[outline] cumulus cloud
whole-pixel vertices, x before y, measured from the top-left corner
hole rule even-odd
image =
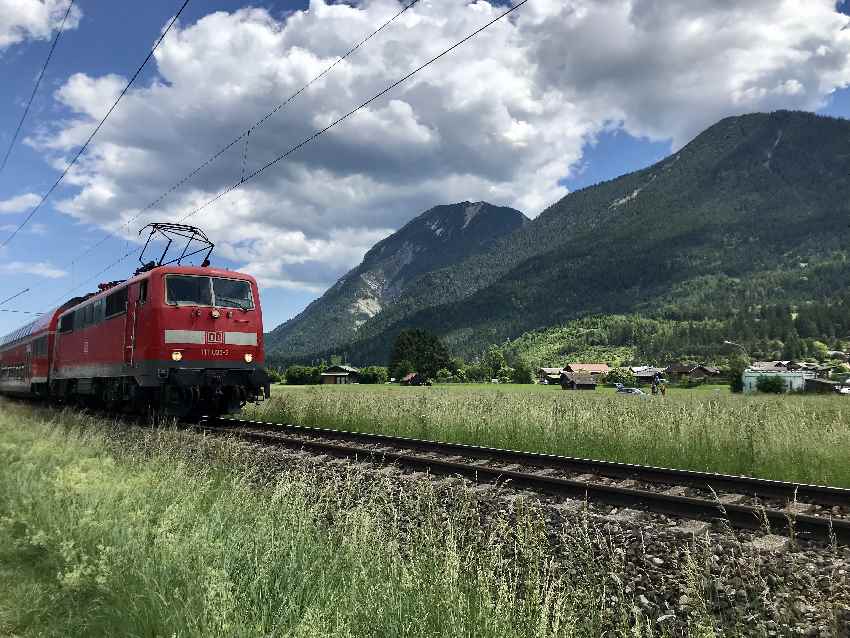
[[[850,83],[850,18],[837,12],[835,0],[718,0],[709,3],[661,0],[534,0],[355,116],[188,220],[203,226],[227,255],[269,284],[319,290],[360,259],[374,241],[434,204],[466,200],[512,205],[533,216],[567,192],[558,182],[580,167],[584,146],[602,131],[616,128],[678,146],[722,116],[756,110],[818,107],[831,92]],[[278,102],[289,96],[400,7],[396,0],[365,0],[355,6],[313,0],[309,8],[278,19],[260,8],[214,13],[172,31],[155,54],[159,80],[130,92],[67,180],[79,193],[59,203],[60,210],[83,222],[115,230]],[[132,225],[179,218],[434,55],[497,15],[505,7],[484,1],[424,0],[277,114],[252,131],[247,144],[238,144]],[[73,113],[68,119],[27,141],[59,166],[82,140],[124,80],[115,76],[93,77],[77,73],[57,91],[54,97]]]
[[[67,276],[67,272],[52,265],[46,262],[33,262],[14,261],[3,264],[0,264],[0,273],[9,274],[21,274],[53,279],[59,279]]]
[[[4,49],[28,39],[49,39],[59,27],[68,6],[68,0],[0,0],[0,54]],[[76,28],[82,14],[75,5],[71,10],[64,27],[66,29]]]
[[[4,200],[0,200],[0,214],[5,213],[18,213],[30,209],[39,203],[41,199],[39,196],[33,193],[27,193]]]

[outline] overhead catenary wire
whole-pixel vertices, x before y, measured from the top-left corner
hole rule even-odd
[[[407,11],[422,0],[409,0],[400,10],[351,47],[342,55],[285,100],[275,106],[229,142],[223,146],[181,179],[176,182],[155,199],[146,205],[120,226],[121,230],[129,228],[132,223],[142,217],[145,213],[158,205],[174,192],[183,186],[201,171],[216,161],[224,154],[243,140],[245,141],[242,158],[242,175],[244,179],[245,167],[247,160],[247,143],[252,131],[260,126],[339,65]],[[111,238],[114,233],[106,233],[102,238],[73,258],[72,263],[86,256],[98,248]]]
[[[63,32],[65,24],[73,6],[74,0],[70,0],[55,37],[49,49],[48,54],[43,64],[40,72],[37,78],[26,106],[0,165],[0,174],[4,170],[30,109],[41,82],[44,76],[48,65],[52,57],[57,44]]]
[[[156,42],[134,74],[106,113],[57,179],[42,197],[40,201],[17,227],[2,243],[0,247],[6,247],[30,221],[76,163],[109,117],[117,107],[121,100],[135,81],[154,54],[160,44],[176,22],[190,1],[184,0],[180,8],[160,35]]]
[[[226,195],[232,192],[308,144],[339,124],[388,93],[395,88],[435,62],[473,38],[486,29],[526,4],[529,0],[521,0],[457,42],[422,64],[329,124],[323,128],[316,131],[311,135],[256,170],[220,192],[208,201],[191,211],[179,220],[183,222],[199,213]],[[69,291],[68,295],[89,281],[95,279],[120,263],[132,255],[141,252],[141,247],[126,253],[108,266]]]
[[[3,305],[16,298],[28,292],[29,292],[30,288],[26,288],[7,298],[0,301],[0,305]]]
[[[37,315],[39,316],[45,314],[42,312],[26,311],[22,310],[12,309],[0,309],[0,312],[11,313],[24,314],[33,315]]]
[[[488,22],[429,60],[422,64],[323,128],[316,131],[314,133],[239,181],[226,188],[215,196],[180,219],[181,223],[200,212],[224,196],[260,175],[265,171],[316,139],[329,130],[335,127],[356,113],[385,95],[404,82],[449,53],[528,2],[530,0],[522,0]]]

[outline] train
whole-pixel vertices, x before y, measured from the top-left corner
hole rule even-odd
[[[269,398],[270,380],[265,371],[262,314],[257,280],[247,274],[210,267],[208,258],[199,266],[149,263],[128,280],[101,284],[96,292],[70,300],[0,340],[0,394],[63,403],[89,405],[126,413],[155,414],[188,419],[237,413],[248,403]]]

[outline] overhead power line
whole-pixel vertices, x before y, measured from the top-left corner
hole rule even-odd
[[[45,313],[39,312],[26,311],[14,309],[0,309],[0,312],[13,313],[20,314],[37,315],[41,315]]]
[[[29,292],[30,288],[25,288],[25,289],[1,301],[0,300],[0,305],[3,305],[16,298],[26,293],[27,292]]]
[[[184,2],[160,36],[148,54],[114,102],[84,143],[54,183],[42,197],[40,201],[27,216],[3,242],[0,247],[4,247],[9,244],[33,217],[52,193],[58,186],[86,149],[92,140],[115,109],[153,55],[160,44],[176,22],[190,1],[184,0]]]
[[[228,187],[215,196],[180,219],[181,222],[197,214],[224,196],[252,180],[268,169],[302,148],[362,109],[366,107],[441,58],[462,45],[489,27],[528,2],[530,0],[522,0],[462,39],[408,73],[325,127],[314,132],[314,133],[239,181]]]
[[[228,143],[223,146],[204,161],[148,204],[121,226],[122,230],[127,228],[147,212],[158,205],[174,192],[183,186],[201,171],[217,160],[225,153],[243,140],[247,141],[252,131],[264,123],[337,66],[420,1],[421,0],[410,0],[400,10],[378,27],[358,42],[352,46],[340,57],[285,100],[275,106]],[[114,233],[106,233],[102,238],[72,259],[73,263],[94,251],[112,237]],[[242,175],[244,176],[247,146],[242,158]]]
[[[387,94],[393,89],[460,46],[467,42],[492,25],[527,3],[530,0],[521,0],[482,26],[405,75],[322,129],[318,130],[313,134],[242,179],[222,191],[205,203],[191,211],[180,220],[182,222],[199,213],[229,193],[235,190],[256,177],[345,120],[355,113]],[[142,248],[137,248],[128,252],[99,272],[68,291],[70,294],[89,281],[95,279],[120,263],[132,255],[140,253]]]
[[[22,128],[44,75],[64,28],[65,23],[73,6],[74,0],[70,0],[58,30],[33,88],[29,99],[1,163],[0,164],[0,174],[5,168],[8,160]]]

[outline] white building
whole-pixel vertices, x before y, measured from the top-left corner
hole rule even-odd
[[[781,378],[785,384],[785,392],[796,391],[803,391],[805,388],[805,383],[806,379],[812,379],[816,377],[816,372],[809,370],[797,370],[793,371],[757,368],[747,368],[742,375],[743,387],[743,393],[753,393],[757,392],[757,384],[759,377],[765,376]]]

